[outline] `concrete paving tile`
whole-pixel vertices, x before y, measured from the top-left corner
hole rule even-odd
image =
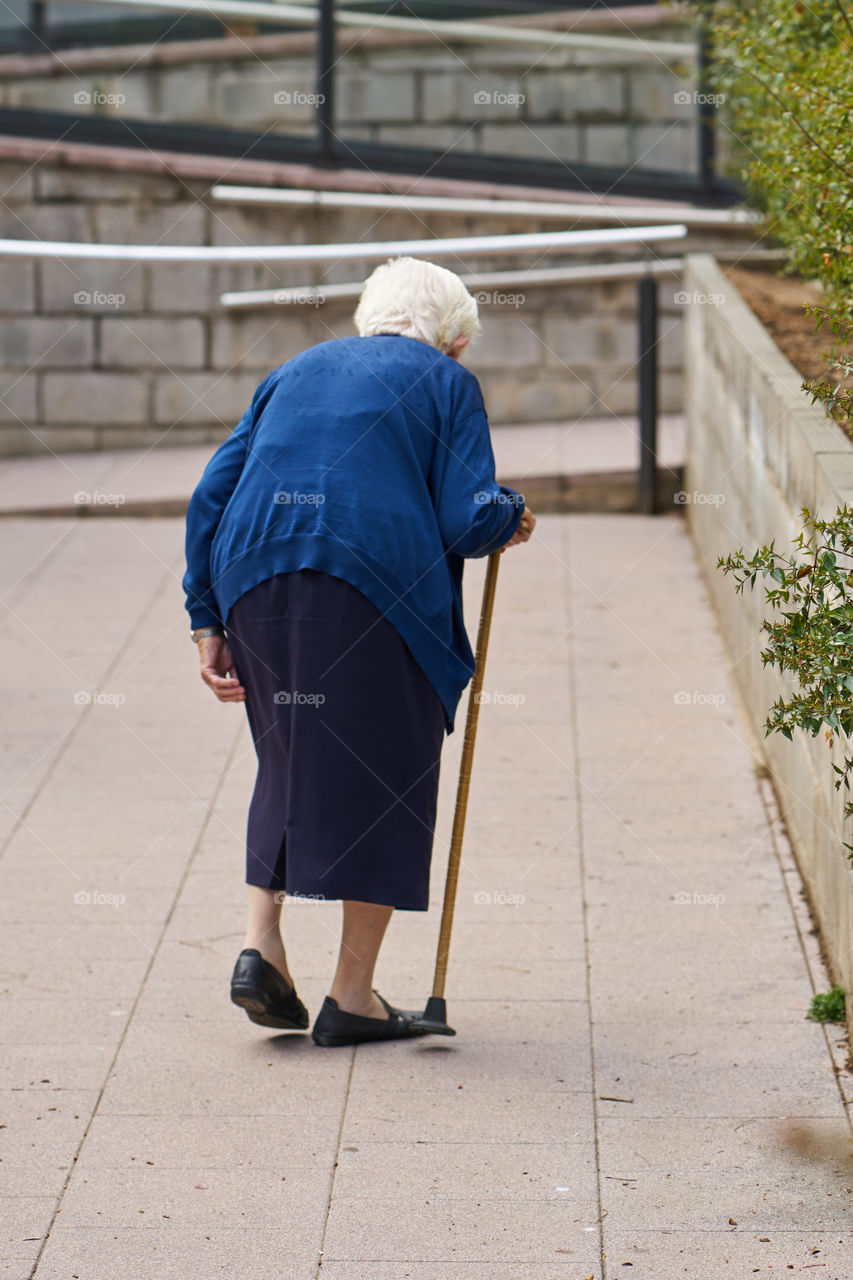
[[[4,999],[2,1003],[2,1030],[0,1043],[22,1046],[44,1044],[48,1045],[117,1044],[131,1008],[127,1001],[120,1005],[111,999],[81,999],[49,997],[34,999],[19,996]]]
[[[440,1089],[384,1090],[378,1097],[374,1089],[360,1091],[354,1088],[350,1098],[343,1134],[344,1142],[358,1145],[360,1141],[451,1142],[482,1142],[487,1138],[494,1143],[523,1142],[581,1141],[592,1138],[590,1100],[586,1091],[512,1093],[506,1089],[461,1090],[449,1083]]]
[[[153,1075],[150,1066],[134,1065],[121,1067],[106,1086],[101,1108],[104,1115],[269,1116],[283,1143],[297,1142],[309,1130],[313,1140],[327,1138],[341,1120],[342,1100],[312,1082],[310,1092],[305,1082],[300,1089],[300,1111],[292,1110],[293,1085],[276,1078],[272,1085],[244,1073],[239,1076],[213,1074],[177,1084],[165,1069]]]
[[[122,911],[161,909],[161,919],[165,919],[178,891],[187,856],[196,840],[199,818],[196,813],[193,820],[164,827],[166,838],[138,828],[135,836],[126,836],[121,854],[112,846],[96,849],[88,847],[78,852],[63,842],[54,842],[62,863],[41,847],[17,847],[8,854],[2,877],[13,895],[22,894],[24,904],[66,907],[70,915],[83,914],[93,915],[99,905],[94,892],[120,892],[123,896]],[[37,845],[42,838],[54,838],[41,823],[37,837],[34,829],[29,833]],[[74,897],[81,890],[90,894],[89,901]],[[30,877],[30,892],[26,884],[27,872]]]
[[[704,1118],[721,1117],[835,1117],[842,1113],[842,1103],[821,1027],[806,1020],[785,1026],[762,1024],[756,1026],[700,1024],[674,1027],[650,1026],[624,1018],[606,1025],[599,1023],[595,1029],[596,1085],[598,1094],[633,1098],[629,1116]],[[620,1103],[601,1103],[602,1115],[621,1114]],[[786,1063],[784,1072],[779,1069],[780,1060]]]
[[[322,1055],[322,1062],[316,1059],[315,1047],[304,1033],[262,1027],[250,1022],[243,1011],[232,1005],[234,1018],[223,1024],[195,1019],[177,1019],[166,1028],[159,1020],[148,1019],[141,1001],[139,1010],[126,1034],[122,1047],[122,1060],[139,1065],[162,1058],[166,1049],[176,1070],[193,1064],[198,1078],[219,1072],[238,1072],[249,1064],[256,1065],[276,1057],[278,1072],[306,1072],[310,1067],[316,1079],[319,1075],[345,1078],[346,1073],[340,1065],[334,1066],[334,1055]],[[215,1046],[216,1056],[210,1053]]]
[[[631,1016],[646,1023],[664,1023],[681,1025],[686,1022],[698,1022],[716,1026],[730,1022],[743,1024],[766,1023],[778,1026],[780,1022],[797,1022],[805,1018],[810,1004],[811,992],[801,973],[792,977],[758,975],[746,977],[686,974],[687,981],[682,981],[681,976],[657,973],[654,981],[634,983],[631,999]],[[615,1022],[625,1015],[625,996],[596,973],[591,974],[593,1021]]]
[[[507,1044],[494,1041],[469,1043],[466,1039],[432,1036],[416,1041],[395,1042],[384,1046],[381,1054],[366,1050],[357,1054],[353,1072],[352,1095],[383,1090],[390,1074],[397,1088],[440,1090],[447,1088],[477,1090],[481,1087],[500,1088],[516,1083],[541,1091],[560,1093],[589,1087],[591,1066],[586,1031],[570,1042],[514,1042],[510,1054]]]
[[[279,1133],[267,1116],[238,1115],[230,1116],[134,1116],[106,1115],[98,1111],[89,1127],[78,1167],[86,1171],[125,1170],[144,1165],[162,1170],[193,1168],[209,1170],[227,1170],[238,1167],[284,1172],[292,1168],[325,1168],[331,1173],[337,1153],[337,1132],[329,1137],[306,1130],[298,1142],[288,1145],[281,1142]]]
[[[65,1090],[96,1089],[101,1087],[109,1069],[115,1050],[111,1043],[56,1044],[6,1043],[0,1050],[0,1090],[45,1090],[56,1088]]]
[[[588,1250],[584,1228],[595,1223],[598,1210],[577,1204],[568,1196],[565,1201],[528,1203],[511,1200],[469,1199],[451,1201],[447,1199],[433,1200],[428,1192],[408,1199],[405,1212],[395,1216],[389,1227],[377,1229],[377,1219],[396,1203],[377,1200],[333,1199],[325,1238],[324,1259],[352,1262],[383,1262],[409,1258],[443,1261],[541,1263],[543,1256],[564,1259],[563,1250]]]
[[[0,1259],[0,1279],[5,1280],[30,1280],[41,1243],[40,1239],[33,1242],[19,1245],[16,1255],[8,1255]],[[24,1253],[25,1248],[33,1251],[30,1253]]]
[[[447,990],[448,1012],[452,1014],[451,1023],[459,1033],[452,1043],[460,1047],[481,1044],[491,1047],[497,1053],[511,1053],[518,1044],[570,1046],[588,1043],[588,1007],[582,992],[573,997],[518,1001],[503,999],[468,1001],[455,998]],[[414,1048],[439,1041],[432,1037],[406,1043]],[[392,1043],[381,1048],[401,1048],[406,1046]],[[440,1043],[451,1044],[451,1039],[442,1037]],[[370,1051],[377,1046],[366,1046],[364,1052]]]
[[[516,998],[560,995],[567,992],[583,994],[585,965],[582,921],[567,923],[561,929],[527,913],[528,903],[523,893],[514,894],[495,889],[479,891],[485,902],[459,904],[455,918],[450,954],[453,993],[463,999],[489,998],[505,992]],[[432,970],[438,938],[438,920],[431,921],[431,929],[409,930],[408,921],[398,922],[399,944],[388,950],[393,956],[394,985],[405,990],[412,976],[416,991]],[[518,989],[523,980],[526,989]]]
[[[761,926],[765,919],[781,920],[788,929],[792,928],[790,906],[781,883],[778,869],[772,866],[769,854],[763,855],[763,865],[742,866],[744,860],[734,856],[730,859],[707,857],[698,848],[690,861],[686,852],[675,855],[655,840],[647,841],[640,834],[635,843],[601,859],[588,885],[590,909],[624,908],[632,902],[671,915],[671,904],[692,908],[691,917],[700,918],[696,908],[705,908],[705,916],[718,915],[744,923],[753,916]]]
[[[50,1213],[44,1222],[44,1205],[33,1201],[38,1220],[37,1229],[21,1229],[21,1237],[41,1236],[49,1223],[55,1200],[61,1193],[98,1099],[98,1091],[64,1090],[48,1084],[35,1089],[16,1089],[0,1093],[0,1194],[14,1197],[26,1190],[50,1198]],[[16,1251],[10,1242],[5,1249],[0,1245],[0,1253]],[[7,1222],[7,1215],[0,1209],[0,1221]],[[26,1206],[22,1199],[19,1208],[22,1213]]]
[[[570,960],[528,960],[531,950],[541,950],[541,926],[531,922],[515,942],[515,949],[501,958],[475,955],[469,960],[461,949],[452,948],[449,964],[447,993],[456,1008],[460,1002],[494,1001],[498,992],[510,993],[513,1001],[532,1000],[583,1000],[586,995],[586,961],[582,959]],[[410,955],[405,964],[395,968],[394,987],[384,983],[378,988],[386,998],[399,1007],[423,1007],[430,990],[435,954],[431,949],[421,957]]]
[[[329,1061],[321,1060],[307,1033],[283,1032],[269,1036],[259,1027],[260,1036],[251,1035],[250,1024],[199,1023],[175,1021],[136,1022],[105,1089],[101,1110],[105,1114],[142,1115],[275,1115],[281,1142],[297,1141],[305,1131],[306,1117],[292,1107],[294,1089],[311,1115],[310,1124],[320,1126],[320,1134],[339,1121],[349,1056],[346,1050]],[[195,1039],[187,1041],[183,1033],[192,1032]]]
[[[29,1188],[41,1196],[51,1194],[57,1198],[61,1195],[64,1186],[74,1168],[74,1151],[58,1146],[55,1150],[48,1147],[25,1147],[21,1145],[10,1149],[9,1154],[3,1156],[0,1165],[0,1198],[20,1196],[22,1191]],[[0,1209],[0,1220],[3,1215]]]
[[[494,782],[469,810],[466,825],[463,865],[468,856],[495,859],[538,856],[541,848],[549,849],[555,845],[573,857],[577,855],[579,832],[578,806],[566,787],[574,785],[574,780],[565,778],[545,788],[526,788],[517,792],[515,800]],[[445,811],[437,823],[435,849],[446,855],[451,833],[452,812]]]
[[[291,1167],[284,1157],[277,1169],[242,1166],[201,1170],[190,1164],[182,1168],[161,1169],[143,1165],[123,1170],[97,1170],[77,1169],[62,1203],[61,1218],[64,1227],[105,1228],[132,1231],[141,1224],[172,1229],[224,1226],[254,1228],[282,1226],[295,1221],[317,1239],[321,1237],[331,1182],[331,1170],[323,1165],[311,1168],[301,1163]]]
[[[582,1241],[578,1248],[563,1248],[556,1254],[552,1263],[533,1262],[495,1263],[462,1262],[443,1259],[439,1264],[429,1261],[396,1259],[390,1262],[375,1262],[341,1261],[324,1258],[322,1272],[324,1280],[554,1280],[559,1277],[563,1280],[589,1280],[590,1275],[599,1280],[600,1274],[600,1253],[595,1245]]]
[[[848,1230],[853,1206],[853,1147],[846,1115],[827,1120],[765,1121],[642,1120],[601,1117],[599,1127],[603,1202],[611,1229],[724,1230],[732,1217],[741,1229],[766,1233],[795,1226],[819,1230]]]
[[[245,922],[241,919],[242,929],[227,932],[230,922],[224,921],[221,933],[218,928],[209,930],[206,936],[188,931],[182,934],[175,928],[169,930],[158,949],[157,961],[146,984],[146,991],[157,991],[163,983],[163,989],[176,979],[180,981],[208,981],[218,975],[223,990],[227,993],[231,974],[245,935]]]
[[[725,963],[754,963],[762,958],[770,969],[797,945],[797,933],[788,911],[787,919],[781,908],[774,910],[774,904],[755,904],[729,903],[723,884],[700,880],[701,888],[679,889],[650,902],[643,902],[631,911],[623,910],[616,904],[590,908],[590,934],[595,937],[595,948],[615,956],[624,944],[626,933],[630,933],[631,941],[638,954],[656,947],[677,950],[689,946],[696,963],[705,956],[709,962],[721,951],[726,950]]]
[[[32,1245],[44,1238],[49,1229],[56,1210],[57,1198],[51,1195],[23,1195],[19,1194],[0,1195],[0,1256],[27,1258]]]
[[[741,1233],[739,1225],[713,1231],[667,1232],[651,1229],[608,1231],[605,1222],[605,1247],[607,1255],[607,1280],[628,1275],[634,1280],[733,1280],[742,1280],[746,1277],[813,1276],[820,1270],[821,1280],[846,1280],[850,1273],[851,1232],[830,1232],[802,1230],[795,1226],[787,1231],[750,1231]]]
[[[464,873],[480,876],[490,868],[507,875],[513,865],[526,877],[536,879],[538,874],[545,873],[555,888],[576,892],[579,885],[578,849],[579,833],[576,811],[567,806],[562,814],[547,811],[544,802],[534,806],[531,800],[529,820],[521,819],[514,827],[511,838],[504,844],[499,843],[501,832],[504,836],[512,817],[506,812],[478,814],[469,827],[466,819],[466,838],[461,867]],[[445,860],[449,840],[436,840],[434,858]]]
[[[316,1224],[313,1219],[309,1224],[293,1220],[280,1226],[235,1227],[231,1225],[124,1229],[67,1227],[60,1223],[54,1227],[39,1265],[38,1280],[66,1280],[75,1273],[83,1280],[114,1280],[118,1277],[134,1276],[134,1280],[160,1280],[179,1276],[181,1280],[209,1280],[214,1276],[235,1277],[235,1266],[239,1267],[239,1280],[269,1280],[272,1264],[281,1280],[313,1280],[319,1260],[320,1238],[313,1235]]]
[[[704,992],[712,1005],[718,987],[725,988],[740,981],[745,971],[756,972],[757,961],[765,950],[769,954],[776,980],[802,982],[804,992],[809,989],[802,953],[790,947],[757,948],[740,937],[736,951],[729,952],[729,936],[722,930],[717,936],[725,950],[702,953],[688,934],[682,936],[688,940],[680,951],[666,945],[662,933],[648,942],[645,947],[626,955],[623,944],[618,951],[606,943],[598,944],[599,931],[593,919],[590,928],[590,965],[595,991],[603,996],[614,991],[624,991],[626,995],[635,990],[648,993],[652,991]],[[761,978],[756,975],[756,981],[760,988]]]
[[[233,1024],[239,1017],[245,1019],[245,1014],[230,1002],[228,980],[230,974],[219,977],[188,978],[177,975],[161,974],[154,983],[147,984],[140,1000],[138,1015],[141,1019],[189,1020],[203,1022],[225,1022]]]
[[[51,943],[56,941],[56,932],[47,925],[21,925],[3,929],[7,938],[13,934],[22,941],[18,948],[8,946],[0,948],[0,1001],[54,999],[70,996],[97,1001],[107,998],[120,1004],[134,999],[140,989],[150,962],[151,950],[146,939],[110,925],[91,927],[85,935],[76,936],[73,929],[63,935],[61,944],[52,950]]]
[[[429,1194],[430,1200],[466,1198],[525,1201],[573,1200],[576,1204],[592,1205],[597,1202],[598,1190],[595,1151],[589,1144],[552,1143],[537,1145],[529,1143],[496,1145],[429,1142],[412,1145],[394,1141],[343,1144],[335,1175],[334,1199],[359,1198],[394,1200]]]
[[[38,1150],[65,1148],[76,1151],[99,1097],[97,1090],[69,1090],[51,1085],[30,1089],[16,1088],[0,1093],[0,1111],[2,1115],[0,1138],[4,1150],[32,1148]]]

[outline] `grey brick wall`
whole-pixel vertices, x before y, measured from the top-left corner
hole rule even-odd
[[[853,505],[853,449],[844,432],[801,392],[801,375],[780,351],[729,280],[707,256],[692,258],[684,288],[693,300],[687,309],[687,433],[686,508],[696,552],[752,731],[771,776],[836,980],[850,993],[853,988],[851,925],[853,918],[853,875],[843,844],[851,839],[849,821],[844,818],[845,790],[837,791],[831,765],[840,764],[849,747],[845,737],[829,749],[822,735],[795,734],[790,742],[780,734],[764,735],[764,724],[771,705],[791,692],[791,680],[761,661],[762,624],[771,614],[760,579],[755,590],[736,594],[732,580],[717,570],[717,558],[774,542],[784,556],[802,527],[801,509],[806,506],[820,519],[831,519],[842,504]]]
[[[0,259],[0,453],[219,441],[234,427],[264,374],[310,344],[352,333],[353,300],[227,312],[218,301],[222,291],[301,285],[324,279],[321,267],[205,266],[139,262],[25,261]],[[135,242],[252,244],[438,236],[538,229],[546,224],[517,218],[489,219],[455,215],[382,215],[372,210],[338,211],[251,209],[208,203],[208,184],[170,176],[56,168],[47,160],[33,167],[0,162],[0,193],[5,192],[5,224],[17,238],[37,232],[68,240],[102,238]],[[482,335],[465,360],[481,381],[493,423],[554,421],[578,416],[633,413],[635,405],[635,285],[612,283],[524,288],[520,306],[517,291],[488,291],[491,301],[481,301]],[[662,321],[661,407],[676,412],[683,405],[680,332],[683,310],[672,299],[681,284],[675,279],[661,285]],[[338,262],[328,269],[327,281],[364,279],[374,262]],[[509,269],[529,262],[502,258],[449,264],[469,270]],[[733,239],[691,236],[691,247],[714,248]],[[537,265],[582,262],[576,255],[549,256]]]
[[[342,53],[337,65],[337,115],[343,138],[445,149],[679,171],[696,168],[696,110],[691,67],[609,51],[444,42],[417,46],[374,44],[367,37]],[[0,78],[0,105],[61,110],[80,110],[111,116],[218,124],[247,129],[304,134],[314,129],[314,53],[295,51],[255,57],[248,40],[238,56],[205,60],[189,54],[185,65],[138,65],[138,58],[128,69],[64,72],[60,63],[52,77]],[[654,37],[690,40],[691,26],[677,22],[654,29]]]

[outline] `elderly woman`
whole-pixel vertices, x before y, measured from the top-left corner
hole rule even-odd
[[[359,336],[322,342],[284,363],[262,380],[238,426],[209,462],[188,506],[186,533],[186,605],[199,649],[202,678],[221,702],[244,702],[259,763],[247,824],[248,930],[232,976],[231,998],[260,1026],[307,1030],[309,1015],[295,992],[280,931],[281,904],[286,895],[343,900],[343,929],[337,972],[311,1033],[316,1044],[330,1046],[416,1035],[411,1013],[393,1007],[371,987],[378,952],[393,909],[426,911],[441,747],[475,663],[463,622],[461,588],[464,557],[481,557],[528,540],[536,522],[519,493],[497,484],[487,419],[477,379],[457,362],[479,327],[476,303],[455,274],[429,262],[400,257],[377,268],[366,282],[354,317]]]

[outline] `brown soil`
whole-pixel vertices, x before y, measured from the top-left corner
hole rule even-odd
[[[819,284],[794,277],[780,277],[768,271],[739,267],[723,267],[724,271],[782,351],[803,378],[825,382],[846,384],[834,371],[830,371],[828,354],[839,343],[826,322],[816,331],[814,317],[805,313],[804,304],[820,305],[823,297]],[[853,440],[853,423],[842,419],[837,425]],[[808,392],[802,393],[808,401]]]
[[[823,294],[818,284],[791,277],[779,277],[769,272],[731,266],[724,271],[782,351],[804,378],[824,378],[828,363],[823,354],[832,346],[833,335],[824,325],[819,332],[815,332],[815,319],[804,312],[804,303],[819,305]]]

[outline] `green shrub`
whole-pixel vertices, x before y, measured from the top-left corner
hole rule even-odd
[[[724,97],[717,128],[746,184],[751,203],[766,215],[765,231],[788,248],[790,270],[822,285],[827,306],[817,309],[818,327],[827,320],[840,344],[827,354],[831,379],[805,383],[803,388],[849,431],[853,425],[853,406],[849,390],[838,386],[853,375],[853,359],[842,347],[850,336],[853,317],[853,7],[840,0],[809,0],[806,4],[786,0],[701,0],[694,6],[706,28],[714,54],[710,86]]]
[[[718,560],[718,568],[734,577],[738,593],[748,584],[753,590],[758,577],[771,580],[764,592],[773,617],[762,622],[761,629],[768,639],[761,655],[763,663],[793,675],[796,686],[790,697],[776,699],[765,723],[765,734],[781,733],[790,740],[796,728],[815,737],[822,731],[831,747],[838,738],[842,751],[842,764],[833,763],[836,790],[842,787],[850,794],[853,762],[849,740],[853,735],[853,512],[845,504],[830,521],[815,519],[806,508],[801,511],[804,528],[794,541],[790,556],[776,551],[774,542],[747,557],[743,550]],[[853,816],[853,802],[846,800],[845,816]],[[853,855],[853,845],[845,842],[849,857]]]
[[[816,994],[813,998],[806,1017],[810,1020],[821,1023],[844,1023],[846,1018],[845,1001],[845,990],[836,984],[829,992]]]

